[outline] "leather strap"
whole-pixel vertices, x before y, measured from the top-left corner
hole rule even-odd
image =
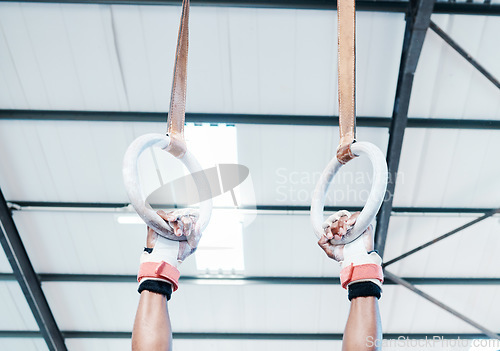
[[[189,12],[190,0],[183,0],[182,5],[182,11],[178,35],[172,87],[170,105],[167,123],[168,125],[167,134],[170,138],[170,143],[166,150],[178,158],[182,158],[186,151],[186,145],[184,139],[185,108],[186,104],[187,76],[187,66],[189,39],[189,33],[188,29],[189,23]]]
[[[355,140],[355,0],[337,0],[338,27],[338,82],[339,116],[340,142],[337,151],[337,158],[340,163],[344,164],[357,156],[352,153],[350,146]]]
[[[159,262],[147,262],[141,263],[138,274],[137,279],[139,283],[145,278],[150,278],[160,280],[166,280],[172,284],[173,291],[176,291],[178,289],[180,274],[179,270],[173,266],[163,261]]]
[[[342,269],[340,274],[341,286],[346,290],[349,283],[360,280],[373,279],[379,280],[382,284],[384,280],[383,270],[381,266],[376,264],[364,264],[356,266],[352,264]]]

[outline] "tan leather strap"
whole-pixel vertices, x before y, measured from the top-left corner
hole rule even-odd
[[[337,0],[338,27],[338,85],[340,142],[337,151],[337,158],[340,163],[344,164],[355,157],[351,150],[350,146],[355,140],[355,0]]]
[[[178,35],[172,87],[170,105],[167,122],[168,126],[167,133],[171,139],[167,151],[180,159],[186,152],[186,145],[184,139],[185,108],[186,104],[187,74],[187,66],[189,38],[188,30],[189,20],[189,8],[190,4],[189,0],[183,0],[182,5],[182,11]]]

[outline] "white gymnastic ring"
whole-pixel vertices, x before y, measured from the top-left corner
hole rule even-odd
[[[150,207],[146,205],[146,198],[140,185],[137,162],[142,152],[151,147],[155,146],[164,150],[170,145],[170,138],[165,135],[152,133],[143,135],[134,140],[130,145],[127,150],[124,157],[122,170],[125,187],[129,198],[135,210],[145,223],[159,234],[173,240],[187,240],[184,236],[178,237],[170,233],[171,229],[165,221]],[[193,155],[187,150],[183,157],[179,159],[194,176],[195,183],[202,199],[201,192],[210,192],[210,186],[207,178],[200,165]],[[212,208],[212,203],[211,196],[206,196],[207,200],[201,201],[199,207],[199,217],[196,225],[198,230],[203,231],[208,224],[211,216]]]
[[[369,196],[366,203],[349,235],[345,236],[340,240],[330,240],[335,245],[342,245],[353,241],[359,237],[368,227],[375,218],[380,207],[384,199],[387,183],[388,173],[385,158],[379,148],[372,144],[367,142],[356,142],[351,145],[352,152],[357,156],[364,155],[368,156],[371,162],[373,171],[372,186]],[[311,206],[310,215],[315,235],[319,238],[324,235],[324,230],[322,226],[324,219],[323,213],[326,196],[330,185],[335,175],[342,166],[335,156],[327,166],[323,172],[314,190]]]

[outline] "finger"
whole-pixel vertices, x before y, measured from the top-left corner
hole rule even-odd
[[[334,235],[336,234],[343,235],[345,232],[345,227],[346,217],[344,216],[340,218],[339,219],[336,223],[336,225],[333,229],[332,231]]]
[[[341,227],[340,226],[336,234],[340,236],[342,236],[346,234],[347,230],[348,229],[344,226]]]
[[[168,216],[166,212],[163,210],[159,210],[156,212],[162,219],[167,220],[167,216]]]
[[[192,250],[196,249],[201,238],[201,232],[197,231],[195,227],[193,225],[193,230],[192,230],[190,235],[188,236],[187,237],[187,241],[189,245],[190,246],[194,249]]]
[[[177,219],[176,223],[178,226],[177,232],[176,235],[179,236],[183,235],[184,229],[184,224],[180,218],[178,219]]]
[[[338,261],[343,261],[344,257],[343,256],[344,245],[336,245],[338,246],[334,246],[333,251],[333,258]]]
[[[174,222],[169,222],[169,225],[173,228],[174,234],[174,235],[179,236],[183,235],[182,234],[182,230],[180,225],[178,221],[172,221]]]
[[[357,212],[355,213],[348,219],[347,224],[352,225],[354,225],[356,221],[360,214],[360,212]]]
[[[167,221],[171,222],[176,221],[177,217],[175,213],[175,211],[171,211],[167,213],[164,212],[164,211],[160,211],[163,212],[164,216],[160,215],[163,218]]]
[[[185,260],[188,256],[194,252],[194,249],[190,247],[186,241],[182,241],[180,242],[179,243],[179,250],[177,259],[181,262]]]
[[[182,216],[181,221],[183,225],[183,231],[182,229],[183,235],[187,236],[190,234],[192,226],[192,220],[188,217],[183,217]]]
[[[333,253],[333,248],[331,244],[329,243],[328,239],[324,236],[322,236],[318,242],[318,244],[323,250],[327,255],[328,257],[333,258],[334,258]]]
[[[330,227],[326,228],[324,236],[328,239],[332,239],[333,237],[333,235]]]
[[[347,216],[343,216],[339,221],[339,226],[342,230],[346,230],[348,217]]]
[[[336,235],[338,234],[334,235],[333,239],[334,237],[334,240],[341,240],[342,238],[342,236],[340,235]]]
[[[328,243],[328,238],[324,235],[322,235],[319,240],[318,243],[318,245],[322,246],[323,245],[327,243]]]
[[[334,234],[336,234],[338,232],[339,228],[339,222],[337,221],[333,223],[330,228],[331,228],[331,232]]]
[[[175,235],[175,230],[172,222],[175,222],[176,219],[174,215],[172,214],[173,212],[166,213],[166,212],[162,210],[158,210],[157,213],[162,219],[166,221],[169,226],[171,227]]]

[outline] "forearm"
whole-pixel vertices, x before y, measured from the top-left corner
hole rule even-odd
[[[172,336],[170,320],[168,312],[167,301],[166,296],[148,291],[143,291],[141,294],[138,308],[134,324],[132,336],[132,351],[170,351],[172,348]]]
[[[382,339],[382,331],[378,303],[378,298],[371,296],[367,297],[360,297],[356,298],[351,301],[351,306],[349,315],[344,334],[343,345],[343,351],[365,351],[380,350],[379,346]]]

